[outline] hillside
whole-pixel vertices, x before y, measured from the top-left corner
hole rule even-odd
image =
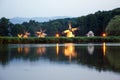
[[[22,24],[24,22],[29,22],[29,20],[34,20],[38,22],[47,22],[51,20],[60,19],[67,18],[67,16],[56,16],[54,17],[35,17],[31,18],[17,17],[11,18],[10,21],[11,22],[14,24]]]
[[[100,11],[93,13],[95,14],[90,14],[88,15],[75,18],[71,18],[59,19],[43,23],[41,23],[41,27],[47,30],[47,33],[49,33],[49,35],[52,35],[58,32],[59,33],[61,33],[62,36],[63,34],[61,32],[65,30],[66,29],[68,29],[68,23],[71,23],[72,25],[72,27],[78,27],[79,29],[79,30],[75,32],[76,36],[85,36],[88,31],[92,30],[95,34],[97,36],[101,36],[104,31],[105,33],[105,29],[108,24],[108,23],[114,16],[119,15],[120,15],[120,8],[117,8],[112,10],[106,11]]]
[[[40,22],[33,20],[31,20],[27,22],[26,21],[20,24],[14,24],[10,23],[10,21],[9,20],[5,18],[1,18],[0,21],[1,21],[0,24],[0,32],[1,36],[9,36],[7,35],[17,36],[17,34],[21,34],[22,32],[22,34],[26,31],[30,32],[31,36],[35,36],[35,32],[40,30],[41,29],[45,30],[45,32],[47,35],[48,36],[55,36],[56,33],[58,33],[62,36],[64,36],[63,31],[67,29],[68,29],[68,24],[71,23],[72,25],[72,27],[76,27],[80,29],[76,31],[73,33],[77,36],[86,36],[87,32],[91,30],[92,31],[93,31],[95,36],[101,36],[104,31],[105,33],[105,29],[108,24],[108,23],[114,16],[119,15],[120,15],[120,8],[117,8],[112,10],[106,11],[100,11],[96,12],[93,14],[91,14],[84,16],[73,18],[67,18],[61,19],[51,20],[48,22]]]

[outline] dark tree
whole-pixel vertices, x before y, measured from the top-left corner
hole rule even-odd
[[[3,17],[3,18],[0,19],[0,36],[8,36],[9,30],[8,31],[9,23],[10,25],[9,19],[7,19]]]

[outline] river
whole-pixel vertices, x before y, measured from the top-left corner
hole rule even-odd
[[[120,80],[120,43],[97,43],[99,44],[93,43],[87,43],[79,44],[69,43],[66,43],[62,44],[16,44],[0,45],[0,80]]]

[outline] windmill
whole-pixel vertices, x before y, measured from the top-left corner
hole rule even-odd
[[[40,37],[44,38],[47,34],[46,35],[45,30],[40,29],[40,31],[37,31],[36,34],[40,39]]]
[[[30,33],[26,31],[25,30],[23,34],[18,34],[18,37],[21,38],[29,38],[27,37],[31,34]]]
[[[66,30],[62,33],[66,33],[66,37],[73,37],[76,36],[72,33],[77,30],[79,29],[77,28],[72,28],[71,24],[69,22],[69,26],[68,30]]]
[[[18,34],[18,36],[17,34],[18,38],[22,38],[23,34]]]
[[[30,33],[26,31],[25,33],[24,31],[23,38],[29,38],[27,37],[31,34]]]

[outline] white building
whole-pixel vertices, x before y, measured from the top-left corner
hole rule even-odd
[[[94,37],[94,35],[93,31],[89,31],[86,35],[88,36],[86,37]]]

